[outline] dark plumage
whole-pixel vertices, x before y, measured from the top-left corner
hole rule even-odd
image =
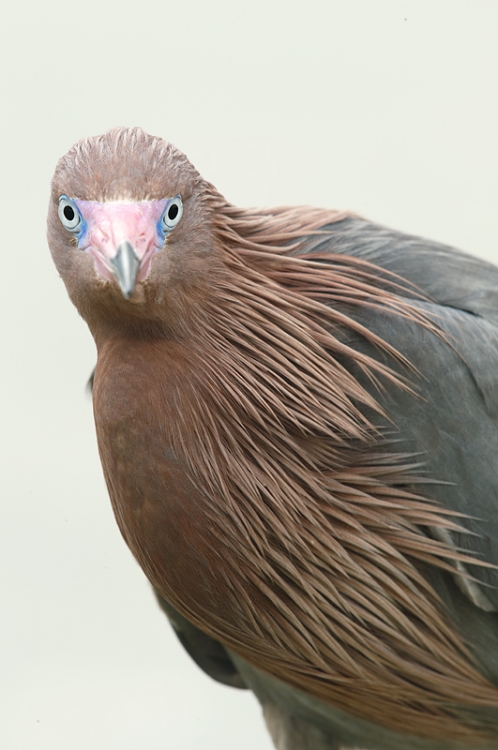
[[[157,592],[185,647],[202,668],[225,684],[250,687],[259,696],[277,749],[318,750],[346,745],[367,748],[473,748],[498,746],[497,506],[498,269],[447,247],[379,227],[349,214],[306,208],[243,210],[228,204],[175,147],[138,129],[118,130],[79,143],[60,161],[53,179],[48,243],[71,298],[91,329],[99,351],[94,384],[94,410],[102,464],[120,531]]]

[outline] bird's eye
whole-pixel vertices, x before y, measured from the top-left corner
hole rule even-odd
[[[75,234],[78,234],[82,228],[83,224],[81,215],[77,207],[73,201],[66,196],[61,196],[59,200],[58,215],[63,226],[69,231]]]
[[[169,200],[161,220],[161,228],[164,233],[165,234],[174,229],[180,220],[183,212],[183,206],[181,196],[178,195]]]

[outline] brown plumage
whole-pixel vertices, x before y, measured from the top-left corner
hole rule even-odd
[[[440,747],[494,745],[498,737],[498,690],[431,580],[431,575],[449,581],[459,565],[458,583],[465,590],[468,564],[492,571],[493,559],[475,558],[471,543],[451,541],[466,539],[466,520],[457,507],[444,507],[435,499],[436,487],[450,478],[425,471],[420,451],[406,451],[388,401],[394,393],[424,409],[426,374],[394,343],[368,324],[379,315],[464,362],[458,343],[428,306],[433,298],[409,279],[367,260],[322,248],[334,227],[357,219],[345,213],[305,208],[242,211],[227,203],[174,147],[137,129],[119,129],[79,143],[60,161],[53,180],[49,225],[49,246],[72,299],[90,327],[99,351],[94,384],[94,410],[102,464],[120,531],[155,589],[188,621],[250,665],[349,715],[399,733],[441,742]],[[60,195],[75,201],[84,218],[90,202],[153,202],[180,195],[184,213],[151,262],[149,272],[127,299],[113,280],[100,275],[81,238],[69,235],[56,214]]]

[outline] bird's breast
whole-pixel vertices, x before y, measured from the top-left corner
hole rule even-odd
[[[207,505],[209,500],[197,485],[186,452],[188,441],[193,439],[193,429],[189,429],[189,373],[195,371],[195,356],[176,345],[153,342],[113,341],[101,349],[95,375],[94,390],[94,409],[99,449],[104,472],[117,522],[127,543],[151,582],[164,597],[184,610],[211,611],[218,608],[221,617],[226,604],[220,578],[221,554],[210,523]]]

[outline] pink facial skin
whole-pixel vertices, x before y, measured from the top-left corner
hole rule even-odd
[[[137,202],[108,202],[104,203],[75,199],[74,202],[81,213],[86,224],[85,230],[78,242],[78,247],[93,256],[98,273],[106,280],[112,281],[116,279],[109,261],[116,256],[119,245],[124,242],[130,242],[140,263],[137,281],[143,281],[148,274],[153,256],[164,247],[164,235],[158,230],[158,226],[169,199]]]

